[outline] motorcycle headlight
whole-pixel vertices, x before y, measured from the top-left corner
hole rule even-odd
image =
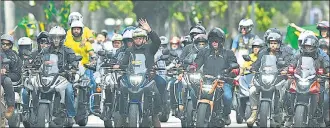
[[[309,89],[309,87],[311,84],[312,83],[308,80],[299,80],[298,83],[298,87],[303,90]]]
[[[130,83],[134,86],[137,86],[142,82],[143,78],[141,75],[132,75],[131,77],[130,75],[129,81],[130,79]]]
[[[190,82],[194,83],[198,83],[199,82],[201,78],[201,74],[199,73],[194,73],[189,75]]]
[[[208,84],[206,84],[202,86],[202,90],[208,92],[212,89],[212,85]]]
[[[272,83],[275,77],[274,75],[262,75],[262,81],[263,83],[268,85]]]
[[[95,82],[96,84],[100,84],[101,83],[101,79],[102,78],[99,77],[95,78]]]

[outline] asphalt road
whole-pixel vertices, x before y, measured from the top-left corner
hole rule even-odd
[[[99,117],[94,116],[90,116],[89,119],[88,123],[86,127],[104,127],[103,122]],[[171,116],[168,121],[169,122],[161,123],[162,128],[163,127],[181,127],[181,122],[178,118]],[[236,123],[235,112],[236,111],[232,111],[230,116],[232,121],[231,125],[227,126],[230,127],[246,127],[246,123],[238,124]],[[78,125],[74,125],[74,127],[79,127]]]
[[[103,121],[98,117],[96,116],[89,116],[89,118],[88,123],[86,127],[104,127]],[[172,116],[171,115],[168,121],[169,122],[161,123],[162,128],[163,127],[181,127],[181,121],[177,118]],[[238,124],[236,123],[236,119],[235,115],[236,115],[235,111],[232,111],[230,116],[231,120],[231,125],[227,126],[230,127],[246,127],[246,123]],[[74,126],[75,127],[79,127],[76,123]],[[20,127],[24,127],[22,123]],[[8,125],[5,126],[8,127]]]

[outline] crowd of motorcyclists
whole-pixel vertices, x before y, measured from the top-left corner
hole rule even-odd
[[[139,20],[139,26],[135,27],[131,26],[126,28],[120,33],[116,33],[111,37],[111,41],[107,41],[108,35],[106,31],[97,33],[95,40],[90,29],[83,24],[83,17],[79,12],[74,12],[69,15],[68,23],[71,28],[66,31],[61,26],[56,26],[47,31],[40,32],[36,37],[37,49],[32,49],[33,41],[27,37],[22,37],[17,41],[18,47],[18,52],[12,50],[15,42],[13,35],[5,34],[1,35],[1,84],[3,88],[7,107],[3,116],[7,118],[10,127],[18,127],[21,121],[25,127],[43,127],[52,125],[59,126],[71,126],[76,123],[80,126],[86,126],[90,113],[99,116],[104,122],[105,127],[130,127],[147,126],[161,127],[161,122],[167,122],[170,113],[181,120],[181,127],[211,127],[216,126],[223,127],[231,124],[230,112],[233,108],[236,112],[236,121],[241,124],[244,119],[248,126],[259,125],[263,127],[273,126],[300,127],[318,126],[323,127],[330,124],[329,119],[329,40],[330,30],[328,21],[323,21],[317,24],[317,28],[320,32],[319,36],[311,31],[302,29],[294,24],[289,24],[301,32],[298,40],[300,49],[296,50],[283,42],[283,34],[278,28],[271,28],[266,31],[262,39],[251,32],[254,25],[251,19],[244,19],[240,21],[238,27],[239,35],[234,38],[230,49],[224,49],[226,37],[225,32],[220,28],[215,27],[208,31],[200,24],[190,27],[189,36],[168,38],[157,34],[143,18]],[[8,58],[11,62],[3,63],[4,58]],[[21,102],[16,100],[18,96],[22,98]],[[21,116],[25,118],[16,118]]]

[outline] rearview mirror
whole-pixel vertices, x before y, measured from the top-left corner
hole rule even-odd
[[[105,56],[105,51],[98,51],[98,55],[103,56]]]
[[[230,65],[230,69],[234,69],[239,68],[239,64],[235,63],[231,63]]]
[[[251,61],[251,59],[249,55],[244,55],[242,56],[245,61]]]
[[[76,56],[75,59],[77,61],[81,61],[82,60],[82,56]]]
[[[164,49],[163,51],[162,49],[162,54],[165,55],[169,55],[170,53],[169,49]]]

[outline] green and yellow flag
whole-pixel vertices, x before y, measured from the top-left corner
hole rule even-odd
[[[60,11],[59,15],[61,18],[60,24],[61,23],[63,25],[64,29],[68,29],[69,27],[67,23],[68,21],[68,17],[70,13],[70,4],[68,2],[64,2],[64,3],[61,8]]]
[[[44,13],[45,11],[47,21],[52,21],[54,17],[55,18],[57,18],[53,16],[56,16],[57,12],[54,1],[50,1],[49,3],[44,5],[43,7],[44,9]]]
[[[294,28],[290,26],[288,26],[287,29],[287,33],[285,39],[285,41],[283,41],[291,45],[293,47],[291,48],[298,49],[298,38],[300,34],[300,32]],[[319,32],[316,28],[316,25],[308,25],[310,26],[306,26],[300,27],[306,30],[309,30],[314,32],[316,36],[319,36]]]

